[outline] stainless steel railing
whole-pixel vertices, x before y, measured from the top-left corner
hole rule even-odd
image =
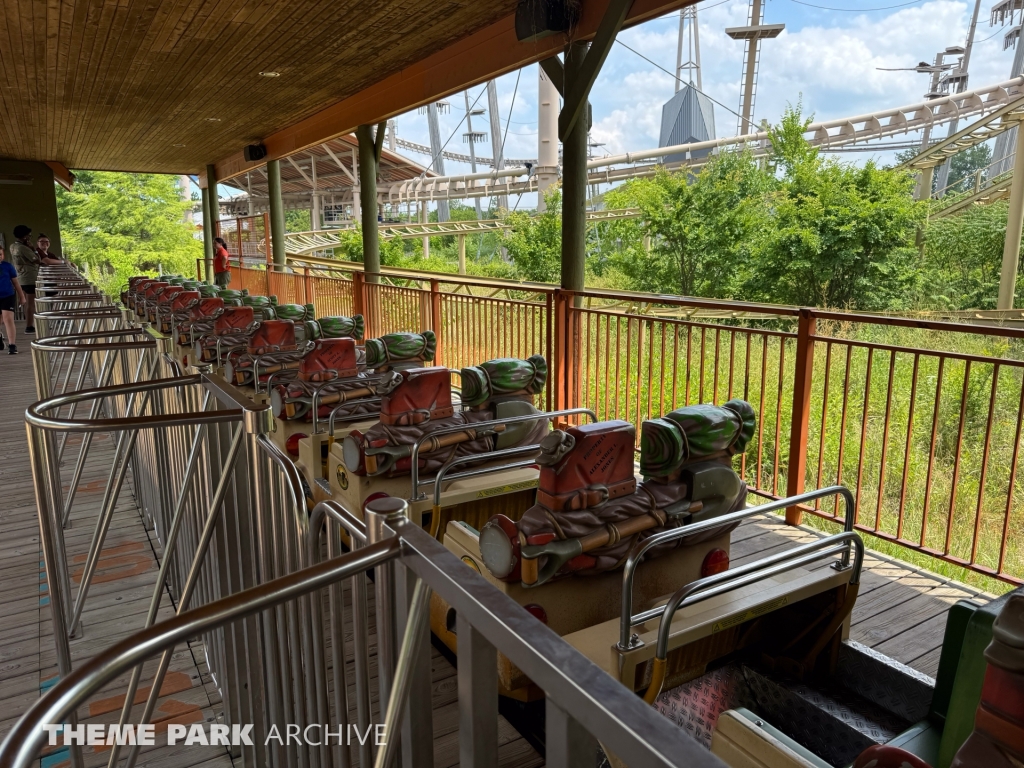
[[[407,520],[407,502],[389,497],[368,505],[365,523],[336,502],[325,502],[307,514],[297,468],[268,438],[269,410],[216,376],[182,376],[170,353],[171,340],[141,327],[131,314],[114,312],[77,289],[57,288],[44,319],[52,334],[33,343],[41,401],[28,410],[27,429],[61,682],[24,716],[0,748],[0,768],[26,765],[36,756],[44,723],[77,721],[78,708],[112,678],[132,672],[119,723],[151,721],[175,645],[185,640],[199,639],[223,705],[224,724],[253,724],[253,741],[233,755],[259,768],[339,768],[389,764],[399,747],[405,764],[431,766],[433,747],[427,608],[430,588],[457,611],[460,642],[459,687],[462,764],[494,764],[497,753],[497,650],[501,650],[548,694],[548,763],[555,765],[594,759],[598,734],[607,747],[631,765],[713,765],[715,760]],[[129,489],[164,551],[141,631],[87,661],[74,664],[68,637],[89,627],[89,593],[118,501]],[[350,724],[363,732],[377,724],[396,736],[379,749],[368,740],[349,745],[266,742],[271,729],[289,724]],[[63,529],[67,520],[83,521],[90,514],[95,527],[77,595],[72,589]],[[87,462],[110,464],[103,503],[91,513],[75,506],[73,492]],[[140,750],[113,746],[107,765],[134,766]],[[71,439],[82,441],[78,462],[62,470],[58,458]],[[91,436],[106,433],[116,437],[113,456],[97,454]],[[147,660],[156,658],[145,702],[135,705]],[[156,623],[167,589],[175,600],[175,618]],[[74,768],[83,766],[82,750],[74,744],[69,752]],[[71,475],[71,494],[62,498],[62,473]],[[372,607],[366,569],[375,571]],[[342,530],[351,544],[352,554],[342,555]]]
[[[303,567],[307,562],[304,499],[297,471],[265,436],[271,424],[267,405],[254,405],[243,393],[210,376],[181,376],[170,354],[170,340],[152,331],[125,327],[86,330],[78,315],[85,314],[94,323],[96,311],[77,308],[51,312],[71,335],[38,339],[34,344],[38,388],[47,396],[28,410],[27,419],[44,559],[52,609],[59,672],[65,677],[73,668],[69,638],[81,633],[89,618],[88,597],[117,507],[130,476],[139,510],[165,549],[144,626],[151,626],[159,613],[165,586],[173,592],[179,613]],[[239,682],[239,659],[259,664],[257,628],[252,621],[242,627],[217,631],[202,639],[212,676],[222,695],[230,722],[248,720],[260,705]],[[95,515],[93,533],[77,593],[73,592],[63,530],[70,519],[82,521],[87,513],[74,506],[74,494],[87,464],[105,463],[109,471],[103,499]],[[59,458],[70,435],[82,444],[64,499]],[[142,712],[143,720],[151,718],[171,653],[162,656]],[[102,432],[117,437],[113,455],[95,455],[93,436]],[[142,674],[135,669],[120,719],[127,723]],[[294,638],[311,616],[307,607],[300,616],[284,615],[286,630]],[[295,689],[302,691],[316,686],[311,663]],[[109,763],[116,764],[119,750],[114,749]],[[72,760],[80,766],[80,756],[73,751]],[[79,388],[86,381],[100,386]]]
[[[742,510],[692,524],[670,529],[644,538],[636,542],[627,557],[623,570],[623,581],[620,612],[620,636],[617,646],[622,651],[638,647],[642,644],[632,632],[632,628],[662,616],[666,611],[666,606],[658,606],[637,614],[633,614],[633,585],[636,571],[646,553],[655,547],[675,541],[681,541],[712,530],[720,529],[756,515],[761,515],[817,499],[838,495],[843,498],[846,511],[844,533],[852,533],[854,520],[851,511],[854,505],[852,493],[845,486],[831,486],[826,488],[813,490],[800,495],[746,508]],[[849,566],[849,549],[840,560],[844,568]],[[736,570],[729,570],[730,575]]]
[[[286,658],[267,655],[246,666],[240,682],[265,696],[266,708],[253,711],[253,754],[244,754],[256,765],[309,765],[327,768],[351,765],[357,751],[360,766],[390,766],[400,750],[405,765],[433,765],[433,733],[430,679],[431,667],[426,606],[431,590],[456,610],[459,642],[459,757],[462,765],[496,765],[498,749],[497,651],[506,655],[546,693],[546,763],[552,766],[591,765],[600,745],[630,766],[717,766],[721,763],[676,727],[477,574],[407,518],[408,502],[391,498],[369,504],[365,526],[334,501],[321,503],[311,520],[345,527],[361,544],[347,554],[339,554],[176,616],[121,641],[65,676],[21,718],[0,747],[0,768],[29,768],[47,735],[43,725],[69,722],[74,712],[110,681],[188,638],[215,634],[250,621],[262,626],[288,610],[316,604],[333,620],[312,642],[324,649],[328,640],[344,644],[348,623],[332,596],[346,579],[366,585],[366,570],[375,569],[376,605],[371,615],[354,605],[353,621],[376,620],[379,714],[375,724],[366,709],[357,715],[382,728],[383,744],[305,746],[274,741],[265,751],[257,734],[277,724],[275,709],[285,691],[273,685],[289,681],[277,662],[294,659],[305,665],[313,661],[304,646],[290,648]],[[351,704],[344,663],[318,667],[321,677],[332,671],[336,687],[324,721],[315,710],[291,712],[298,727],[327,722],[340,727]],[[355,653],[356,695],[369,697],[370,657]]]

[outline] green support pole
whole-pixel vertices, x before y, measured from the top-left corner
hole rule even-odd
[[[360,125],[357,129],[359,169],[361,228],[362,232],[364,269],[367,282],[375,283],[379,282],[380,260],[377,203],[377,156],[375,148],[375,139],[370,125]]]
[[[562,236],[561,287],[566,290],[580,291],[584,288],[586,249],[586,241],[587,145],[589,120],[586,111],[581,118],[575,121],[563,140]],[[589,43],[575,42],[567,46],[564,65],[564,86],[567,92],[572,87],[589,49]]]
[[[210,194],[211,245],[213,237],[219,236],[217,229],[220,220],[219,201],[219,197],[217,189],[217,184],[216,169],[214,165],[206,165],[207,188]]]
[[[281,189],[280,160],[268,160],[267,167],[269,198],[272,260],[275,266],[282,268],[286,266],[285,238],[286,228]]]
[[[205,187],[201,189],[201,198],[203,225],[204,260],[206,283],[213,284],[212,262],[213,256],[213,240],[214,236],[213,227],[211,220],[210,205],[210,198],[209,189]]]

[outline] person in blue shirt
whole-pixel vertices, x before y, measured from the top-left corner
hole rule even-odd
[[[3,246],[0,246],[0,314],[5,331],[8,350],[8,354],[17,354],[16,339],[16,331],[14,319],[15,309],[19,303],[23,305],[27,304],[27,298],[17,278],[17,271],[13,264],[5,260],[6,255]],[[0,336],[0,350],[4,349],[4,339]]]

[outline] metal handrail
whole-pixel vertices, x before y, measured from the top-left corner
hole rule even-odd
[[[655,609],[657,613],[646,612],[633,616],[632,611],[633,584],[636,570],[646,552],[659,545],[692,537],[698,534],[733,524],[753,516],[801,504],[817,499],[835,495],[843,496],[846,511],[844,532],[848,533],[853,530],[854,521],[851,513],[855,503],[852,493],[843,486],[832,486],[748,508],[700,522],[663,531],[636,542],[627,557],[623,570],[623,580],[620,615],[620,634],[617,646],[621,651],[637,647],[636,641],[630,636],[633,627],[659,615],[662,611]],[[843,562],[844,567],[849,564],[848,553]]]
[[[118,329],[114,330],[64,336],[52,336],[32,341],[32,349],[49,352],[88,351],[95,351],[152,348],[156,347],[156,339],[148,335],[146,331],[135,329]],[[109,339],[115,337],[145,337],[140,341],[124,341],[120,342],[100,341],[100,339]]]
[[[102,432],[132,429],[145,429],[192,424],[207,424],[237,421],[246,413],[246,409],[229,409],[189,414],[175,414],[87,419],[65,419],[46,416],[47,412],[75,403],[86,402],[98,398],[201,384],[208,378],[201,373],[181,378],[168,378],[83,390],[57,396],[35,403],[26,410],[26,421],[33,426],[50,431],[87,432]],[[266,406],[255,405],[251,411],[266,411]]]
[[[418,464],[420,447],[427,441],[442,435],[458,433],[470,429],[476,429],[542,420],[549,420],[563,416],[582,415],[589,416],[593,423],[598,420],[595,412],[588,408],[574,408],[568,409],[538,413],[453,426],[433,431],[417,440],[411,448],[410,459],[411,465],[410,470],[412,493],[411,501],[423,500],[427,498],[426,494],[420,493],[419,469]]]
[[[339,416],[340,411],[347,407],[351,406],[357,402],[361,405],[374,405],[382,402],[382,398],[369,398],[340,404],[333,409],[328,419],[328,435],[333,438],[335,430],[335,425],[339,418],[342,423],[362,420],[370,416],[369,414],[353,414],[349,416]]]
[[[100,653],[65,676],[23,714],[0,746],[0,768],[29,768],[36,759],[45,737],[44,724],[62,723],[103,686],[159,652],[171,649],[178,643],[327,586],[339,580],[365,571],[399,556],[402,550],[401,541],[389,539],[221,599],[164,621],[131,636]]]
[[[843,532],[710,576],[693,581],[677,590],[663,607],[656,609],[661,616],[656,653],[657,658],[664,659],[667,655],[672,623],[676,611],[682,608],[816,561],[838,555],[848,558],[851,545],[855,551],[850,583],[859,584],[864,555],[864,546],[861,537],[856,532]],[[839,569],[852,567],[848,565]]]
[[[464,464],[513,456],[526,453],[536,453],[541,447],[537,444],[533,445],[521,446],[466,456],[454,458],[439,470],[434,478],[420,481],[420,485],[434,485],[434,505],[440,505],[441,487],[445,480],[454,481],[462,478],[479,476],[512,469],[536,466],[536,458],[523,461],[479,468],[455,474],[449,474],[455,467]]]

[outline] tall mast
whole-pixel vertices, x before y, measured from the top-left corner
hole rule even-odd
[[[427,104],[427,113],[432,159],[431,165],[434,172],[441,176],[445,175],[444,160],[442,152],[442,144],[440,136],[439,120],[438,116],[439,110],[445,110],[449,107],[447,102]],[[446,222],[450,220],[449,204],[447,200],[437,200],[438,222]]]

